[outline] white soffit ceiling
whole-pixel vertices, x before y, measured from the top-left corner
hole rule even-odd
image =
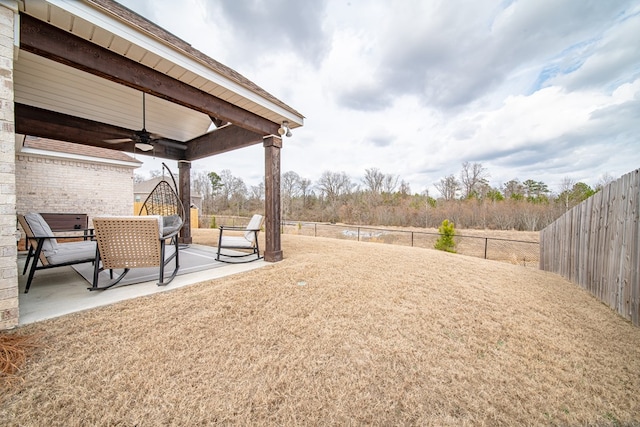
[[[23,0],[23,11],[28,14],[121,55],[174,78],[276,123],[287,120],[291,123],[291,127],[303,126],[303,117],[288,111],[239,84],[216,72],[208,66],[172,47],[165,42],[140,31],[120,20],[95,8],[88,4],[77,0]]]
[[[25,51],[20,51],[14,70],[15,102],[135,130],[142,129],[142,92],[133,89]],[[146,128],[149,132],[180,141],[185,141],[206,133],[212,122],[207,115],[150,95],[146,95]]]

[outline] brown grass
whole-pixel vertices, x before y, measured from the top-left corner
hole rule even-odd
[[[5,425],[212,425],[613,425],[640,424],[640,331],[578,287],[555,275],[502,263],[418,248],[288,235],[282,236],[285,260],[251,272],[22,327],[24,333],[43,333],[45,347],[29,361],[23,373],[24,382],[12,390],[3,390],[0,417]],[[194,230],[194,241],[213,243],[216,237],[206,230]]]

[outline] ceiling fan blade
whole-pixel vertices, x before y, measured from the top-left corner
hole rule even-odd
[[[127,142],[134,141],[130,138],[122,138],[118,139],[108,139],[104,140],[104,142],[114,144]]]

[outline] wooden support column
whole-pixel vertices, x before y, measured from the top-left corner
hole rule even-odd
[[[191,162],[183,160],[178,161],[179,177],[179,195],[185,210],[185,215],[184,226],[180,232],[179,243],[188,244],[192,244],[190,212],[191,199],[190,188],[190,178]]]
[[[282,138],[271,135],[263,138],[263,143],[265,151],[265,233],[266,247],[264,253],[264,260],[270,262],[277,262],[283,260],[283,253],[281,249],[280,222],[281,222],[280,199],[281,159]]]

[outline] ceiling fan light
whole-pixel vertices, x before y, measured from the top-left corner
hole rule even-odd
[[[153,150],[153,144],[140,142],[135,144],[135,147],[140,150],[145,152]]]

